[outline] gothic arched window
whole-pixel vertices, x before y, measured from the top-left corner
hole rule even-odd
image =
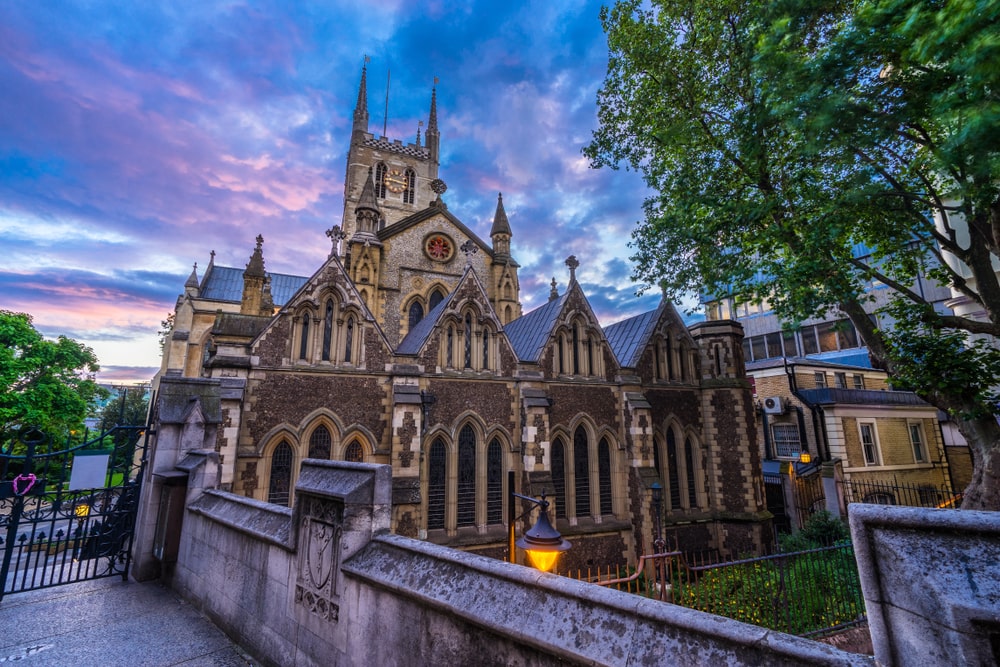
[[[429,298],[429,310],[433,310],[444,298],[444,294],[439,290],[435,289],[431,294]]]
[[[483,343],[482,348],[482,368],[487,371],[490,367],[489,356],[490,333],[488,329],[483,329],[482,334],[482,339]]]
[[[351,462],[363,462],[363,450],[361,445],[356,439],[345,449],[344,456],[344,460]]]
[[[309,338],[309,332],[310,316],[308,312],[302,315],[301,324],[301,331],[299,357],[301,359],[307,359],[308,344]]]
[[[572,374],[576,375],[580,374],[580,342],[578,326],[573,326],[572,333]]]
[[[439,438],[434,441],[429,452],[428,461],[427,530],[445,528],[445,514],[447,498],[446,487],[447,476],[446,469],[446,448],[444,442]]]
[[[415,195],[415,173],[413,169],[407,169],[405,173],[405,185],[403,193],[403,202],[409,204],[413,204]]]
[[[575,510],[577,518],[590,515],[590,487],[588,439],[586,430],[582,426],[577,428],[574,437],[573,457],[574,461],[574,488],[576,493],[575,504]]]
[[[476,439],[474,429],[469,425],[465,425],[459,434],[458,451],[457,506],[457,526],[466,526],[475,525],[476,493]]]
[[[551,456],[551,472],[556,504],[556,518],[564,518],[567,516],[567,510],[565,476],[565,449],[561,439],[557,439],[552,443]]]
[[[681,507],[681,494],[676,439],[673,429],[668,428],[666,436],[669,496],[672,510],[679,510]]]
[[[685,451],[687,478],[688,503],[690,508],[697,508],[696,484],[695,473],[694,450],[693,443],[690,436],[685,439]]]
[[[328,300],[326,303],[324,321],[322,355],[322,360],[327,361],[331,360],[331,344],[333,336],[334,305],[332,300]]]
[[[610,447],[606,438],[602,438],[598,447],[598,477],[599,497],[600,515],[613,514],[612,485]]]
[[[346,337],[344,361],[349,364],[352,359],[352,350],[354,335],[354,317],[350,316],[347,320],[346,329]]]
[[[503,491],[503,470],[502,447],[499,441],[495,438],[490,442],[487,452],[486,471],[487,469],[486,489],[487,515],[486,520],[487,524],[497,524],[502,523],[504,498]]]
[[[466,313],[464,321],[464,368],[472,368],[472,321],[471,314]]]
[[[290,498],[293,452],[292,448],[287,441],[282,440],[272,451],[268,490],[268,502],[275,504],[287,506]]]
[[[385,176],[386,176],[387,169],[384,163],[378,163],[376,167],[374,185],[376,198],[385,198],[386,194]]]
[[[424,317],[424,312],[423,307],[419,300],[415,300],[410,306],[408,312],[408,330],[412,330]]]
[[[332,438],[329,429],[324,425],[319,425],[313,432],[310,437],[308,455],[309,458],[328,460],[330,459]]]

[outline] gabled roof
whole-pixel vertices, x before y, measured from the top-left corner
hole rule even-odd
[[[660,305],[655,309],[626,319],[604,328],[605,336],[620,365],[626,368],[634,368],[656,326],[665,307],[665,302],[661,301]]]
[[[454,291],[447,295],[443,300],[412,328],[400,343],[396,350],[396,354],[407,355],[417,355],[432,331],[447,308],[454,295]]]
[[[506,325],[504,330],[517,356],[521,361],[538,362],[543,348],[555,325],[567,298],[568,292],[557,299],[550,301]]]
[[[213,300],[238,302],[242,300],[244,283],[243,274],[245,269],[212,265],[204,277],[200,292],[201,298]],[[288,301],[308,279],[307,277],[267,272],[266,275],[271,278],[271,292],[273,301],[276,306],[284,306]]]
[[[436,216],[441,215],[477,244],[488,256],[493,257],[492,247],[482,239],[443,206],[432,205],[383,228],[377,231],[377,236],[380,241],[386,241],[401,232]]]

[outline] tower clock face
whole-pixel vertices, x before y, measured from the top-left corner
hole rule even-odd
[[[406,175],[402,172],[396,169],[390,169],[385,174],[384,179],[384,183],[387,189],[394,193],[400,193],[405,189],[407,182]]]
[[[447,237],[440,234],[434,234],[425,239],[425,253],[432,259],[436,261],[446,261],[451,258],[454,252],[454,243]]]

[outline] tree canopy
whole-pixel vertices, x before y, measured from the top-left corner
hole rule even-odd
[[[645,217],[633,235],[637,279],[664,287],[674,297],[691,290],[769,303],[783,320],[793,324],[835,309],[849,318],[863,338],[875,362],[931,403],[954,414],[972,449],[975,469],[965,506],[1000,508],[1000,431],[995,418],[1000,357],[992,345],[972,342],[970,335],[1000,335],[1000,289],[993,263],[1000,261],[1000,67],[1000,2],[893,0],[818,3],[805,0],[700,3],[693,0],[625,0],[601,11],[610,51],[607,77],[598,97],[600,125],[585,152],[596,167],[627,165],[640,171],[655,193],[645,203]],[[955,312],[933,307],[919,287],[922,274],[956,291]],[[892,294],[876,320],[869,317],[875,283]]]
[[[23,427],[38,426],[51,437],[65,437],[73,431],[82,431],[84,419],[87,415],[95,398],[104,392],[95,382],[93,374],[99,370],[96,356],[90,348],[64,336],[54,341],[46,339],[33,327],[31,315],[0,310],[0,434],[8,434]]]

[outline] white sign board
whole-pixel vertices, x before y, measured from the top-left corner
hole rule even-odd
[[[69,490],[85,490],[105,487],[110,455],[108,451],[79,451],[75,453],[72,466]]]

